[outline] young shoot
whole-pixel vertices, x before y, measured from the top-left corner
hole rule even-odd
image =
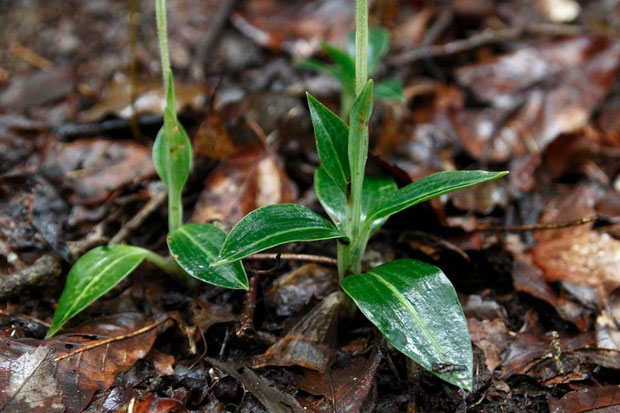
[[[369,65],[367,0],[356,0],[355,73],[354,90],[355,96],[349,115],[349,126],[335,114],[308,94],[308,102],[321,163],[314,176],[315,189],[319,200],[332,222],[304,206],[292,204],[273,205],[257,209],[240,220],[225,239],[214,267],[233,263],[263,250],[289,242],[337,239],[339,285],[360,310],[383,334],[394,347],[442,379],[470,391],[473,379],[473,353],[466,320],[452,284],[439,268],[413,259],[401,259],[364,271],[362,260],[369,239],[391,215],[437,196],[504,176],[508,172],[462,171],[447,171],[433,174],[399,189],[391,178],[365,175],[369,138],[368,126],[373,104],[373,82],[367,80]],[[458,368],[440,368],[443,366],[458,366]]]
[[[156,0],[156,17],[161,56],[162,72],[166,98],[162,127],[158,133],[153,146],[153,160],[157,173],[165,185],[168,197],[169,231],[167,239],[170,256],[164,257],[141,247],[125,245],[107,245],[94,248],[78,259],[69,272],[64,290],[59,300],[47,338],[51,337],[70,319],[117,285],[146,259],[177,280],[186,287],[192,287],[195,279],[231,289],[248,289],[248,280],[243,266],[238,262],[219,267],[212,267],[226,236],[224,231],[210,224],[183,224],[182,192],[192,167],[192,146],[187,134],[177,117],[173,76],[170,66],[167,37],[166,0]]]

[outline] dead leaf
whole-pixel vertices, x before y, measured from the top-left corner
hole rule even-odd
[[[95,392],[105,390],[110,387],[119,373],[128,370],[137,360],[146,356],[154,343],[157,333],[156,329],[130,338],[94,348],[55,362],[55,358],[101,339],[120,336],[132,332],[151,323],[140,313],[121,313],[113,316],[100,318],[49,340],[20,339],[14,340],[7,337],[0,338],[0,377],[10,377],[13,382],[1,380],[0,391],[5,393],[4,403],[25,402],[23,411],[36,412],[49,412],[48,407],[59,403],[62,411],[80,412],[89,404]],[[41,379],[46,382],[45,392],[38,390],[36,399],[14,391],[15,385],[41,387]]]
[[[296,324],[286,335],[273,345],[263,354],[254,357],[253,367],[276,366],[292,366],[296,365],[321,372],[325,372],[334,351],[334,342],[336,338],[336,331],[341,301],[340,292],[336,291],[327,296]]]
[[[299,388],[315,396],[324,396],[323,400],[319,403],[314,400],[304,403],[306,407],[316,412],[325,413],[336,411],[343,413],[355,413],[372,410],[374,406],[373,399],[373,390],[377,383],[376,377],[378,369],[384,356],[379,346],[376,342],[369,357],[354,357],[349,364],[324,373],[320,373],[315,371],[305,370],[302,375],[296,376],[295,383]],[[332,405],[331,400],[335,401],[335,405]]]
[[[593,387],[589,387],[579,391],[569,392],[560,399],[550,397],[548,402],[550,413],[578,413],[590,411],[603,412],[612,412],[618,410],[612,409],[604,409],[616,406],[620,406],[620,387],[612,385],[613,386]]]
[[[292,202],[297,198],[297,189],[295,185],[287,176],[282,168],[280,160],[276,158],[274,154],[264,149],[260,144],[256,143],[248,146],[240,147],[211,173],[205,182],[205,188],[200,196],[192,217],[193,222],[205,222],[213,220],[218,220],[230,223],[235,223],[248,213],[259,207],[272,204]]]
[[[17,413],[36,412],[64,412],[66,407],[63,402],[63,392],[54,373],[54,362],[55,352],[50,346],[40,346],[29,352],[23,354],[13,360],[4,353],[0,362],[0,411],[8,411]],[[4,341],[2,347],[10,345]]]
[[[100,121],[107,116],[112,115],[127,119],[131,118],[134,112],[138,115],[149,113],[162,114],[166,101],[161,82],[138,83],[137,87],[135,105],[131,107],[131,83],[129,78],[124,77],[113,82],[105,90],[105,98],[94,106],[78,115],[78,121],[88,123]],[[207,92],[204,86],[196,85],[188,85],[175,82],[175,97],[177,104],[177,112],[187,107],[198,109],[202,108]]]
[[[278,413],[302,413],[306,410],[302,408],[294,397],[281,391],[272,383],[267,379],[258,375],[249,368],[243,368],[243,372],[239,373],[237,368],[230,364],[209,358],[206,358],[212,365],[236,379],[267,408],[269,412]]]
[[[155,175],[155,171],[151,158],[151,149],[135,142],[101,139],[85,139],[63,144],[58,144],[48,156],[45,162],[45,168],[58,168],[64,175],[64,184],[73,191],[71,198],[72,204],[92,204],[100,202],[107,198],[111,192],[118,190],[130,184],[138,183]]]
[[[502,364],[501,356],[503,352],[508,346],[512,340],[511,333],[500,319],[488,320],[484,320],[480,321],[471,317],[468,321],[468,326],[471,338],[474,344],[483,351],[485,358],[485,363],[490,372],[494,372],[495,369]]]
[[[265,293],[265,303],[275,309],[278,316],[289,316],[298,311],[308,304],[313,297],[321,299],[336,288],[336,275],[333,270],[314,263],[310,263],[302,266],[294,271],[279,276],[271,285]]]

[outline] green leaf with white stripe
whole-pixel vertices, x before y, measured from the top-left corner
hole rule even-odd
[[[47,338],[51,337],[71,318],[83,310],[114,287],[135,269],[144,259],[149,252],[141,248],[124,245],[110,245],[93,248],[77,260],[69,272],[63,292],[59,300],[53,319],[52,324],[47,334]]]
[[[217,266],[239,260],[266,249],[289,242],[304,241],[311,241],[338,238],[343,236],[332,223],[307,207],[295,204],[280,204],[266,206],[252,211],[238,222],[229,233],[220,252]]]
[[[420,203],[444,194],[505,176],[509,172],[491,172],[476,170],[472,171],[446,171],[432,174],[423,178],[400,189],[391,197],[382,201],[370,212],[367,218],[366,226],[380,218],[386,218],[393,214]]]
[[[342,281],[342,288],[355,302],[364,315],[377,327],[394,347],[442,379],[466,390],[471,390],[473,375],[473,356],[467,322],[453,286],[440,269],[416,260],[400,259],[390,263],[379,266],[366,273],[348,276]]]
[[[309,94],[307,94],[308,103],[315,134],[317,149],[323,168],[338,186],[344,194],[346,192],[346,188],[350,175],[349,161],[347,152],[348,150],[349,128],[341,119]]]
[[[211,266],[217,259],[219,252],[226,237],[225,231],[213,225],[204,223],[191,223],[183,226],[169,234],[167,238],[168,246],[173,257],[182,268],[190,275],[202,281],[230,289],[248,289],[248,279],[245,271],[240,261],[216,267]]]

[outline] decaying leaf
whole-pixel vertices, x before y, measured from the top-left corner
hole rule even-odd
[[[205,188],[201,194],[192,217],[192,221],[203,222],[218,220],[230,223],[235,223],[248,213],[259,207],[274,204],[292,202],[297,198],[297,190],[295,185],[286,175],[279,161],[274,154],[265,150],[259,143],[239,148],[217,167],[209,176],[205,182]]]
[[[254,357],[253,367],[262,367],[270,365],[281,366],[291,366],[296,365],[321,372],[325,372],[334,351],[333,343],[336,338],[336,331],[341,301],[341,293],[337,291],[326,297],[305,316],[281,339],[267,350],[264,354]]]
[[[99,340],[123,335],[132,332],[150,324],[150,320],[138,313],[121,313],[114,316],[102,318],[49,340],[19,339],[15,340],[7,337],[0,338],[0,403],[7,411],[42,412],[66,411],[75,412],[82,411],[90,402],[95,392],[105,390],[110,387],[119,373],[128,370],[137,360],[146,356],[154,342],[157,334],[156,329],[120,341],[116,341],[55,361],[56,358]],[[37,388],[36,392],[26,392],[26,390]]]

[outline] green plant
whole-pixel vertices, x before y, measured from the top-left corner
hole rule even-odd
[[[355,38],[353,34],[348,36],[346,49],[341,49],[325,42],[321,42],[321,48],[335,64],[329,64],[313,59],[304,59],[299,61],[299,65],[306,68],[327,73],[338,79],[341,85],[341,100],[340,115],[342,119],[347,119],[352,105],[357,95],[355,91],[356,78],[356,55]],[[367,69],[370,77],[374,74],[379,64],[389,50],[390,44],[390,32],[385,28],[371,28],[368,33]],[[402,84],[398,78],[388,78],[376,84],[374,88],[374,97],[395,100],[399,102],[404,102],[404,93]]]
[[[504,176],[508,172],[450,171],[433,174],[399,189],[390,178],[365,176],[365,168],[368,152],[368,124],[373,102],[373,81],[367,81],[368,42],[367,0],[356,0],[356,27],[355,100],[351,109],[349,126],[310,95],[308,99],[321,164],[315,173],[314,184],[320,202],[331,219],[331,222],[308,208],[293,204],[272,205],[255,210],[240,220],[227,236],[214,266],[233,263],[259,251],[289,242],[338,239],[338,270],[340,285],[361,311],[384,335],[394,347],[442,379],[468,390],[472,387],[473,354],[466,321],[453,286],[439,268],[411,259],[399,259],[362,273],[362,258],[369,238],[393,214],[419,203],[449,192]]]
[[[171,257],[166,258],[144,248],[126,245],[109,245],[97,247],[84,254],[74,265],[69,272],[64,290],[59,300],[47,337],[53,336],[63,324],[111,289],[127,276],[145,259],[150,261],[185,285],[191,287],[196,279],[231,289],[248,289],[247,275],[240,262],[216,268],[210,265],[216,258],[226,236],[225,232],[214,225],[194,223],[183,225],[182,191],[190,172],[192,163],[192,150],[191,143],[182,125],[177,119],[173,77],[170,67],[167,40],[166,7],[165,0],[156,0],[157,27],[160,45],[163,79],[167,97],[163,125],[158,133],[153,146],[153,160],[157,173],[165,185],[168,196],[169,230],[167,242]]]

